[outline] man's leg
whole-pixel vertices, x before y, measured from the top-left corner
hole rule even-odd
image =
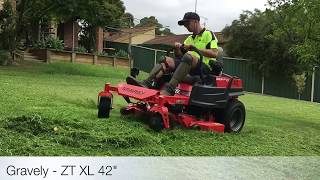
[[[192,67],[196,67],[197,63],[198,63],[198,59],[194,57],[187,53],[182,57],[181,62],[175,71],[169,83],[164,90],[161,91],[161,94],[164,95],[174,95],[174,93],[175,89],[179,82],[180,82],[185,78],[192,68]]]
[[[139,81],[134,78],[130,77],[127,78],[127,83],[131,84],[148,88],[151,88],[154,80],[157,79],[161,78],[163,75],[164,74],[172,71],[175,67],[175,62],[173,58],[164,56],[160,58],[160,64],[156,64],[150,72],[148,77],[144,80],[143,81]]]

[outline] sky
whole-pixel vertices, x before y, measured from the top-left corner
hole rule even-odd
[[[171,31],[177,34],[184,34],[189,32],[182,26],[178,26],[177,21],[183,18],[184,13],[190,11],[194,12],[196,8],[196,12],[200,15],[201,19],[200,21],[202,25],[211,30],[215,32],[221,31],[226,25],[230,25],[234,19],[238,19],[243,10],[251,10],[257,9],[264,10],[266,7],[267,0],[200,0],[122,0],[126,8],[126,12],[133,14],[134,18],[138,19],[142,19],[144,17],[154,16],[158,19],[159,23],[163,25],[168,27]],[[135,24],[139,24],[139,21],[135,19]]]

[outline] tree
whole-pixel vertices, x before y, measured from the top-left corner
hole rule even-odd
[[[9,0],[5,0],[7,1],[4,1],[3,8],[0,12],[0,65],[11,64],[13,59],[13,53],[15,49],[15,38],[16,30],[15,13],[11,3]]]
[[[289,53],[295,57],[301,65],[300,67],[301,71],[311,71],[314,66],[320,66],[320,54],[319,50],[320,46],[320,0],[268,0],[269,4],[274,10],[273,16],[272,16],[275,21],[273,23],[275,33],[271,38],[277,39],[281,39],[281,36],[285,36],[289,38],[291,42],[289,49]]]
[[[161,24],[158,21],[154,16],[149,16],[151,17],[145,17],[141,19],[139,24],[135,26],[138,27],[152,27],[152,26],[156,28],[156,30],[155,34],[158,35],[171,35],[173,34],[170,30],[169,28],[165,27]]]
[[[155,17],[156,16],[151,16],[149,17],[145,17],[141,19],[139,24],[135,25],[138,27],[148,27],[153,26],[158,27],[162,27],[162,26]]]
[[[24,38],[29,39],[34,42],[39,40],[40,27],[44,27],[49,24],[53,21],[60,22],[66,22],[72,20],[80,19],[85,23],[91,28],[90,33],[90,38],[94,40],[95,34],[95,30],[92,30],[98,27],[103,27],[109,24],[117,23],[124,12],[125,8],[121,0],[89,0],[91,1],[83,0],[57,0],[53,1],[49,0],[19,0],[17,6],[16,26],[15,28],[16,34],[15,38],[18,43]],[[95,43],[90,44],[94,45]]]
[[[10,1],[6,0],[5,2],[4,0],[3,8],[0,12],[0,49],[5,50],[12,52],[14,50],[15,34],[15,25],[16,27],[15,20],[15,14],[12,6]]]
[[[310,71],[315,65],[319,65],[320,57],[320,53],[318,50],[320,47],[320,1],[306,0],[268,0],[269,8],[262,12],[255,10],[254,12],[246,11],[240,15],[239,20],[233,21],[232,25],[226,27],[223,31],[229,40],[226,49],[228,55],[238,57],[249,58],[255,63],[259,65],[260,70],[264,72],[271,72],[275,71],[284,72],[289,76],[293,74],[300,74],[305,71]]]
[[[263,12],[256,10],[253,12],[249,11],[245,11],[240,15],[239,20],[233,20],[232,25],[224,28],[223,32],[229,41],[226,45],[226,51],[229,56],[236,57],[251,59],[253,63],[257,64],[260,71],[264,73],[268,73],[276,71],[280,71],[283,69],[292,69],[292,67],[285,67],[291,65],[283,62],[289,62],[291,58],[286,55],[289,53],[284,53],[284,51],[286,44],[282,42],[276,42],[271,40],[268,36],[272,31],[271,23],[270,19],[265,12]],[[280,64],[276,66],[275,64]]]
[[[128,13],[123,14],[122,18],[121,16],[120,27],[123,28],[127,28],[134,27],[134,16],[130,13],[126,12]]]
[[[297,90],[298,94],[298,98],[300,101],[301,97],[301,96],[305,88],[306,84],[306,74],[304,73],[300,74],[293,74],[292,77],[295,83]]]

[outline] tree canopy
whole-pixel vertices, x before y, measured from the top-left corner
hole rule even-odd
[[[229,41],[226,46],[226,50],[229,56],[238,57],[251,59],[254,63],[258,64],[261,71],[265,72],[284,71],[289,75],[305,71],[311,71],[313,67],[320,64],[320,0],[269,0],[267,9],[263,11],[256,10],[252,12],[248,11],[244,11],[237,20],[234,20],[230,26],[225,27],[223,31]]]
[[[138,27],[147,27],[154,26],[156,29],[156,35],[170,35],[174,34],[170,31],[170,29],[164,26],[158,22],[158,20],[154,17],[156,16],[151,16],[149,17],[145,17],[141,19],[139,24],[135,25]]]
[[[19,0],[17,4],[16,16],[14,16],[16,24],[15,30],[16,34],[16,38],[15,39],[19,42],[27,32],[31,30],[30,34],[31,33],[36,33],[33,30],[42,25],[46,23],[54,21],[58,23],[78,19],[85,23],[89,28],[95,28],[99,26],[103,27],[110,24],[119,24],[119,19],[124,13],[125,8],[121,0],[89,0],[91,1],[83,0],[54,0],[56,1],[48,0]],[[91,37],[95,31],[91,30]],[[37,40],[33,36],[33,41]]]

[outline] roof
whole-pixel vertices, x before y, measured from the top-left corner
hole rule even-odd
[[[137,36],[135,35],[143,34],[149,31],[154,30],[155,30],[155,27],[135,27],[133,28],[124,28],[120,29],[120,32],[107,32],[105,35],[106,40],[110,41],[114,41],[118,40],[122,38],[127,38],[129,35],[129,33],[132,33],[132,36]]]
[[[183,34],[179,35],[173,35],[161,36],[157,36],[156,38],[146,42],[143,44],[161,44],[172,45],[176,42],[178,42],[183,43],[184,41],[190,34]],[[214,33],[218,40],[219,44],[222,44],[226,42],[223,36],[222,32],[214,32]]]
[[[143,44],[163,44],[172,45],[176,42],[178,42],[183,43],[185,39],[190,35],[188,34],[182,34],[180,35],[173,35],[161,36],[157,36],[156,38],[146,42]]]

